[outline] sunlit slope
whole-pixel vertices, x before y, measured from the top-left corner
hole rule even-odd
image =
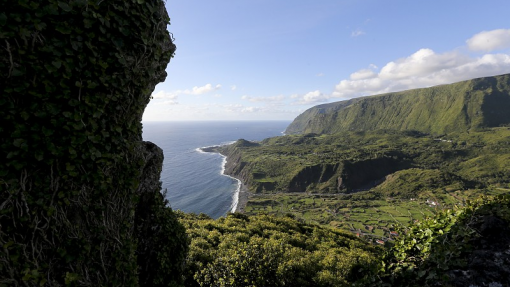
[[[435,134],[442,134],[457,131],[464,131],[486,127],[495,127],[510,124],[510,74],[481,78],[445,85],[354,99],[316,106],[309,109],[297,117],[286,130],[286,134],[318,133],[333,133],[347,131],[361,131],[385,129],[400,130],[413,130]]]

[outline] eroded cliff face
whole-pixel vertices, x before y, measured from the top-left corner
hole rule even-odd
[[[328,191],[337,192],[344,189],[342,182],[342,178],[341,174],[343,170],[344,165],[342,162],[337,164],[323,164],[305,167],[294,176],[290,181],[288,185],[288,191],[291,192],[306,192],[304,191],[320,192],[324,190]],[[321,184],[324,186],[321,190],[316,186]]]
[[[404,168],[406,164],[395,159],[383,157],[379,158],[359,161],[355,162],[345,161],[335,164],[324,164],[305,167],[295,176],[291,180],[288,186],[288,191],[293,192],[302,192],[306,191],[313,192],[324,192],[347,193],[369,189],[381,183],[384,177],[400,169]]]
[[[344,164],[344,168],[342,172],[341,183],[339,178],[339,189],[348,192],[352,192],[362,190],[369,189],[381,183],[387,175],[389,175],[399,170],[409,167],[410,163],[399,159],[384,157],[354,162],[348,162]]]
[[[223,155],[227,157],[224,174],[232,176],[240,180],[251,190],[253,178],[250,169],[246,167],[247,163],[242,161],[241,153],[237,148],[233,147],[222,147],[216,151]]]
[[[395,172],[409,167],[410,163],[401,159],[389,157],[383,157],[371,159],[355,161],[344,161],[332,164],[319,164],[311,166],[303,166],[296,173],[278,181],[264,180],[266,174],[259,174],[251,163],[244,162],[242,158],[242,153],[236,144],[229,146],[220,148],[218,151],[227,157],[227,162],[225,168],[225,173],[241,180],[248,187],[250,191],[257,193],[262,192],[273,192],[277,191],[288,192],[340,193],[349,193],[369,189],[381,183],[386,176]]]

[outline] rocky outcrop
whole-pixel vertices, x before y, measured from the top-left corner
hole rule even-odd
[[[463,269],[456,269],[449,272],[449,279],[451,286],[509,286],[510,280],[510,228],[507,222],[498,217],[490,215],[486,215],[480,219],[473,227],[480,236],[471,239],[469,243],[473,251],[465,259],[467,263]]]
[[[163,150],[151,142],[142,142],[142,151],[144,163],[141,171],[140,182],[137,191],[139,199],[135,211],[135,233],[137,241],[137,249],[136,253],[138,266],[138,278],[140,286],[155,286],[159,282],[164,282],[164,285],[177,286],[181,283],[185,257],[188,248],[184,227],[180,224],[170,208],[164,194],[160,193],[161,187],[160,176],[164,159]]]
[[[411,164],[405,161],[387,157],[380,157],[382,158],[369,159],[356,162],[348,162],[344,164],[344,168],[341,177],[341,181],[339,178],[339,189],[349,192],[363,190],[367,190],[381,183],[387,175],[394,173],[396,171],[406,168]]]
[[[335,164],[323,164],[305,167],[295,176],[291,180],[288,187],[288,191],[293,192],[302,192],[306,191],[319,192],[325,192],[323,191],[349,193],[363,190],[367,190],[381,183],[384,177],[400,169],[404,168],[408,165],[404,162],[396,160],[392,158],[384,157],[380,158],[358,161],[357,162],[345,161]]]
[[[159,247],[158,262],[149,262],[153,269],[164,265],[166,273],[172,272],[172,261],[182,259],[181,250],[170,256],[165,246],[146,242],[160,242],[159,237],[169,238],[180,231],[170,209],[166,210],[158,188],[162,157],[155,146],[142,143],[142,115],[156,84],[166,79],[165,68],[176,50],[167,28],[169,18],[162,0],[127,1],[49,1],[16,1],[2,6],[0,26],[2,31],[0,66],[0,120],[2,124],[0,133],[0,244],[0,286],[136,286],[145,267],[137,266],[137,254],[145,256],[147,248]],[[143,279],[147,286],[173,285],[154,274]],[[149,225],[168,235],[152,233],[155,239],[135,234]],[[138,210],[137,215],[139,226],[135,226],[135,214]]]

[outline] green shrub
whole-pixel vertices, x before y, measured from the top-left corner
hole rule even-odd
[[[225,218],[214,220],[190,214],[178,213],[180,221],[185,225],[191,242],[185,272],[187,286],[348,286],[363,276],[364,272],[376,267],[378,249],[346,232],[303,223],[289,217],[277,217],[264,215],[248,216],[237,214],[230,214]]]
[[[506,225],[510,225],[510,195],[506,194],[492,198],[484,197],[472,202],[468,202],[466,206],[453,211],[446,210],[429,219],[414,224],[399,231],[402,237],[397,239],[394,246],[387,252],[383,258],[381,271],[378,276],[383,279],[378,284],[386,283],[395,286],[431,286],[441,281],[449,280],[447,275],[449,271],[464,268],[473,249],[472,243],[480,236],[474,226],[479,225],[490,215],[503,219]]]

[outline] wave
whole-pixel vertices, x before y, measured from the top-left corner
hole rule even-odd
[[[203,150],[205,149],[218,147],[230,145],[235,143],[237,141],[227,141],[229,142],[225,142],[218,145],[214,145],[201,147],[195,149],[195,151],[199,152],[200,153],[210,153]]]
[[[227,161],[227,157],[219,153],[215,152],[212,153],[219,154],[222,158],[223,158],[221,166],[221,170],[220,174],[224,176],[228,177],[237,181],[237,187],[232,197],[232,203],[230,207],[230,212],[235,212],[237,208],[239,200],[239,195],[241,190],[242,184],[241,180],[238,179],[232,176],[225,174],[226,165]],[[194,150],[200,153],[211,153],[211,152],[204,151],[204,149],[212,148],[234,144],[237,141],[229,141],[216,145],[208,146],[197,148]]]
[[[231,212],[235,212],[237,209],[237,205],[238,207],[240,193],[242,185],[242,181],[232,176],[225,174],[226,165],[227,161],[227,157],[223,155],[221,155],[223,158],[222,165],[221,174],[237,181],[237,187],[235,192],[232,198],[233,199],[230,209]]]

